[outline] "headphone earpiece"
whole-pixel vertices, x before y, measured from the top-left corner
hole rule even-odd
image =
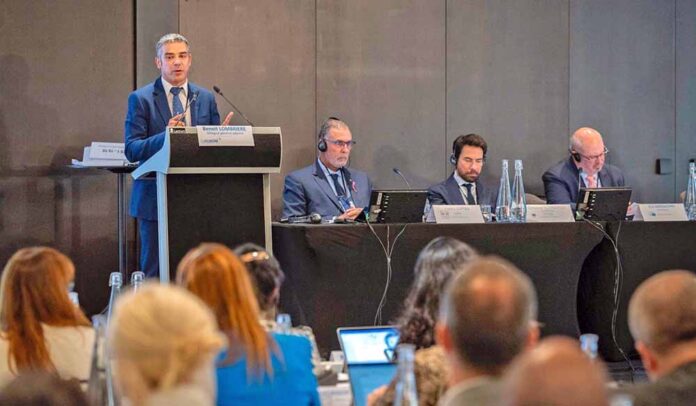
[[[325,139],[321,138],[323,139],[320,139],[317,145],[317,149],[322,152],[325,152],[327,149],[327,145]]]
[[[456,165],[457,163],[457,159],[454,153],[452,153],[449,158],[449,162],[453,165]]]
[[[581,163],[581,157],[580,153],[577,152],[572,150],[569,150],[570,154],[575,161],[579,163],[580,161]]]

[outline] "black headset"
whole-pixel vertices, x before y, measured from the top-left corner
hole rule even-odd
[[[325,152],[327,149],[327,144],[325,138],[328,131],[330,127],[330,121],[342,121],[342,119],[332,116],[325,120],[320,129],[318,136],[319,140],[317,144],[317,149],[321,152]]]
[[[571,149],[569,149],[569,152],[572,158],[577,162],[581,162],[581,154]]]
[[[457,144],[461,142],[465,139],[475,136],[482,139],[481,137],[476,134],[469,134],[465,135],[460,135],[454,140],[452,148],[452,152],[449,158],[449,163],[456,166],[459,156],[464,145],[468,144],[462,144],[459,149],[459,153],[457,153]],[[487,151],[483,147],[484,153],[483,157],[485,161]]]

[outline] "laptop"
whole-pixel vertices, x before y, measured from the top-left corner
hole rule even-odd
[[[374,326],[370,327],[354,327],[337,329],[338,338],[345,358],[353,399],[353,406],[367,406],[367,396],[374,390],[381,386],[389,384],[395,375],[397,368],[395,361],[395,352],[399,336],[398,328],[394,326]]]
[[[373,190],[371,196],[369,211],[369,221],[379,223],[418,223],[422,222],[423,214],[428,192],[424,190]]]
[[[585,219],[595,221],[620,221],[625,220],[628,207],[632,191],[630,187],[587,188],[583,187],[579,191],[577,202],[577,215],[578,219]]]

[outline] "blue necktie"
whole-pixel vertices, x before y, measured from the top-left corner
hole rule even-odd
[[[470,183],[463,183],[463,185],[466,189],[467,193],[466,192],[466,197],[467,205],[476,205],[476,204],[472,191],[472,184]]]
[[[345,191],[344,189],[338,180],[338,174],[330,174],[334,184],[337,196],[345,196]]]
[[[169,90],[173,95],[172,110],[173,116],[183,113],[184,111],[180,98],[178,97],[180,92],[184,89],[180,87],[173,87]],[[180,121],[185,122],[185,118]]]

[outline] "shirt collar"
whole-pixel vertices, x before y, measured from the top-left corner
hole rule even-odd
[[[164,88],[165,92],[165,94],[170,95],[170,91],[174,86],[165,79],[162,76],[162,84]],[[188,80],[186,80],[182,85],[177,87],[182,87],[182,89],[181,94],[182,92],[185,98],[187,97],[188,85]]]
[[[327,178],[332,174],[338,174],[340,178],[341,176],[342,178],[342,172],[340,168],[336,171],[333,171],[326,167],[321,160],[322,159],[317,158],[317,161],[320,167]]]

